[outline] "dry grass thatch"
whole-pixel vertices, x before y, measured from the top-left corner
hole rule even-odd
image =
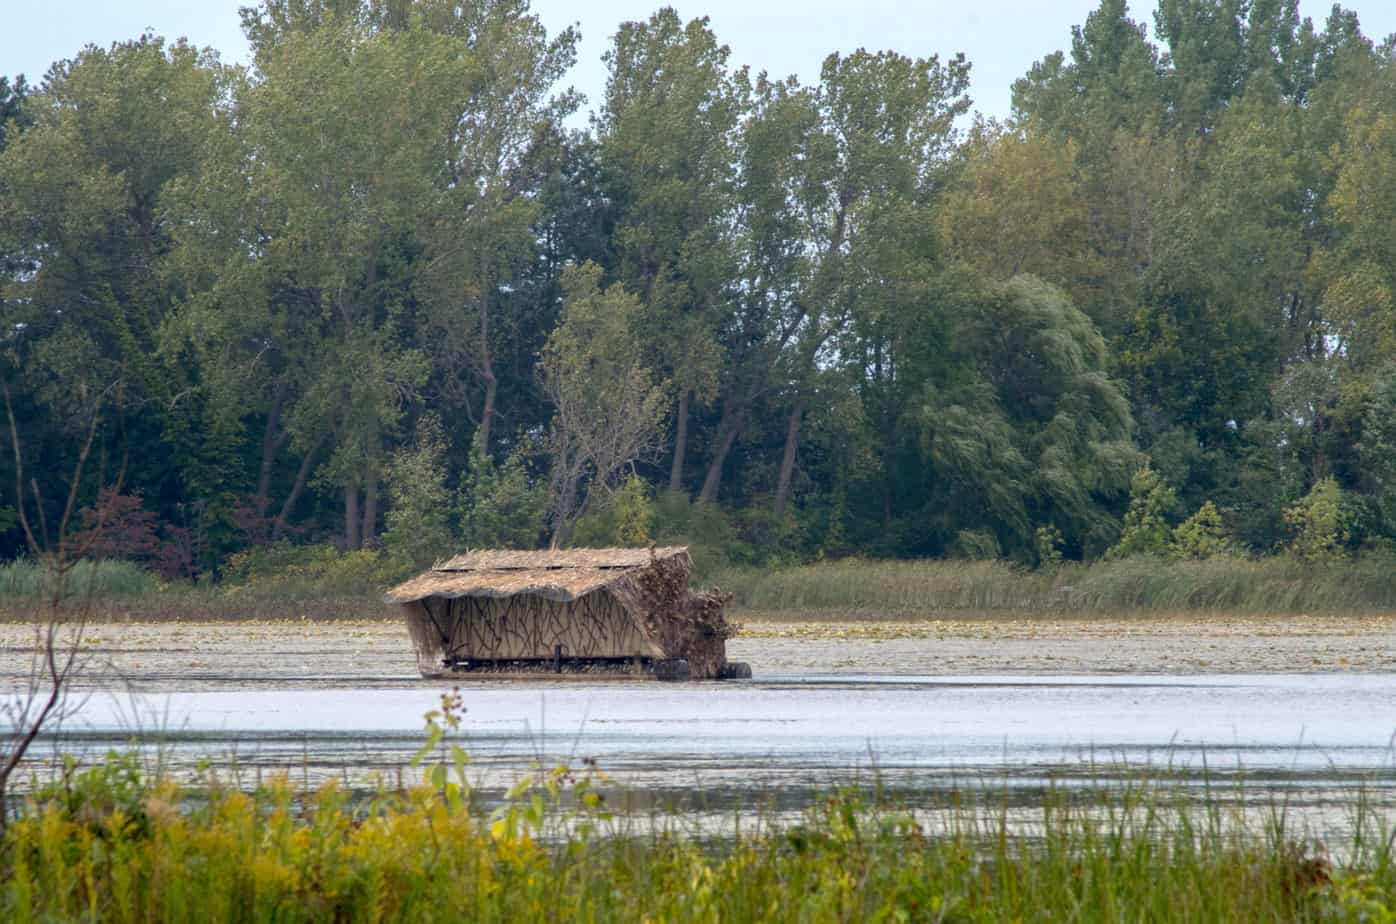
[[[696,593],[687,587],[693,561],[684,547],[644,549],[580,549],[552,552],[478,551],[458,556],[389,591],[388,600],[402,605],[424,674],[438,673],[451,659],[545,658],[555,647],[580,658],[615,658],[641,654],[658,659],[685,659],[694,678],[716,678],[726,664],[725,641],[734,631],[722,615],[726,597],[716,592]]]
[[[387,594],[389,602],[407,604],[430,597],[510,597],[521,594],[531,594],[559,602],[569,602],[617,582],[630,572],[672,562],[683,562],[685,582],[691,567],[691,560],[684,546],[649,549],[579,549],[551,552],[480,550],[459,555],[400,585]]]
[[[688,556],[686,547],[576,549],[539,551],[495,550],[473,550],[454,557],[433,567],[434,572],[482,572],[528,570],[572,570],[576,569],[597,570],[626,569],[648,566],[655,561]]]
[[[453,572],[429,571],[400,585],[389,592],[387,598],[390,602],[409,604],[432,597],[451,599],[465,597],[507,598],[529,593],[555,602],[570,602],[609,585],[621,577],[617,572],[595,569],[557,570],[532,569],[494,572]]]

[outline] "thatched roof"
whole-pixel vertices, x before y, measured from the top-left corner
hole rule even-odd
[[[655,560],[666,560],[686,553],[686,547],[576,549],[545,551],[483,550],[468,551],[433,567],[433,572],[485,572],[494,571],[631,568],[646,566]]]
[[[617,582],[629,573],[652,566],[656,562],[689,557],[685,546],[649,549],[576,549],[553,551],[471,551],[455,557],[389,591],[387,601],[404,604],[431,597],[508,597],[520,594],[532,594],[553,600],[569,602]]]

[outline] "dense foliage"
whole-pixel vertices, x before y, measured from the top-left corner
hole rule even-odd
[[[1396,51],[1365,38],[1354,15],[1337,7],[1322,25],[1299,18],[1294,0],[1159,0],[1152,41],[1121,0],[1104,0],[1061,51],[1043,56],[1015,86],[1011,119],[970,122],[967,61],[861,51],[832,54],[812,85],[739,68],[703,19],[685,22],[670,8],[619,27],[606,58],[611,77],[587,130],[572,129],[583,103],[565,84],[578,36],[547,34],[524,0],[269,0],[243,13],[254,63],[230,68],[211,53],[149,35],[59,61],[39,84],[0,80],[0,302],[6,394],[29,483],[16,484],[14,452],[0,459],[1,528],[23,503],[42,529],[69,495],[61,476],[94,415],[100,430],[79,502],[119,529],[101,548],[176,578],[217,575],[258,547],[290,541],[387,550],[407,568],[464,544],[689,540],[714,545],[735,565],[833,556],[1009,558],[1031,564],[1143,553],[1191,558],[1284,551],[1314,561],[1396,542]],[[0,554],[20,551],[19,529],[0,535]]]

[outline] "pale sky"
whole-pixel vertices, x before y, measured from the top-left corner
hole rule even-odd
[[[822,59],[831,51],[891,49],[911,56],[965,54],[973,64],[971,93],[976,109],[995,117],[1009,114],[1009,87],[1038,57],[1069,46],[1071,26],[1082,22],[1098,0],[901,0],[680,0],[672,3],[684,18],[709,15],[717,37],[732,48],[732,62],[781,76],[793,73],[808,82],[817,79]],[[237,11],[250,0],[6,0],[0,37],[0,74],[24,73],[36,84],[53,60],[72,56],[88,42],[103,45],[137,36],[147,27],[169,38],[185,36],[197,45],[215,47],[225,60],[245,62],[248,54]],[[606,73],[600,58],[619,22],[645,18],[663,3],[658,0],[535,0],[533,6],[551,32],[579,22],[582,33],[579,61],[569,81],[588,96],[588,109],[599,103]],[[1358,12],[1366,35],[1379,40],[1396,31],[1396,4],[1389,0],[1351,0],[1343,5]],[[1301,11],[1321,26],[1332,0],[1301,0]],[[1151,22],[1154,2],[1134,3],[1133,18]]]

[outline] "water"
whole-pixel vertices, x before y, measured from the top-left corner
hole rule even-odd
[[[1144,767],[1190,786],[1234,779],[1316,800],[1342,799],[1360,787],[1369,798],[1396,805],[1396,675],[1311,675],[863,677],[783,676],[742,683],[694,684],[556,682],[539,684],[473,683],[459,687],[466,706],[461,742],[472,755],[474,780],[483,788],[502,788],[531,766],[593,761],[622,788],[679,797],[696,793],[726,801],[762,794],[810,793],[878,778],[908,793],[983,784],[1028,789],[1065,780],[1100,782]],[[48,747],[89,755],[135,743],[168,767],[186,772],[205,759],[239,778],[282,769],[308,782],[334,774],[354,784],[400,771],[422,740],[423,713],[438,706],[444,686],[414,681],[364,683],[253,687],[153,694],[93,693]]]

